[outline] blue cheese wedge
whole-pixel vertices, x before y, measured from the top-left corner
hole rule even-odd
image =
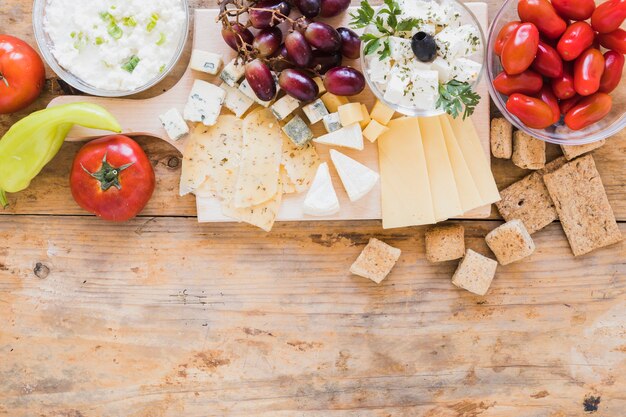
[[[303,213],[312,216],[330,216],[339,212],[340,208],[339,201],[333,186],[327,162],[319,164],[314,180],[308,192],[303,204]]]
[[[354,202],[359,200],[371,191],[377,183],[380,175],[368,167],[345,155],[331,148],[330,153],[331,159],[338,173],[346,191],[349,197],[350,201]]]
[[[224,108],[225,107],[232,112],[238,117],[240,118],[254,105],[254,101],[245,95],[240,91],[236,88],[230,86],[223,82],[220,86],[226,93],[224,104]]]
[[[363,139],[362,130],[358,122],[353,124],[332,132],[321,136],[313,140],[316,143],[333,146],[337,146],[359,150],[363,150],[364,146]]]
[[[200,80],[195,80],[183,113],[185,120],[192,122],[200,122],[207,126],[211,126],[215,124],[220,113],[222,105],[226,97],[226,93],[222,88],[207,82]]]
[[[238,59],[236,57],[226,65],[220,74],[220,78],[228,85],[232,87],[237,87],[240,79],[244,76],[245,72],[245,68],[243,64],[239,63]]]
[[[175,108],[173,108],[168,111],[159,117],[160,120],[168,136],[171,140],[176,141],[187,135],[189,132],[189,127],[178,110]]]
[[[313,137],[313,133],[309,127],[302,119],[299,115],[295,115],[282,129],[289,139],[297,146],[301,147],[308,143]]]
[[[320,98],[303,107],[303,111],[309,120],[312,125],[322,120],[324,116],[328,115],[329,113],[326,107]]]
[[[288,95],[286,95],[280,99],[273,104],[270,108],[275,117],[280,121],[284,120],[286,118],[297,109],[299,108],[301,103],[296,99]]]
[[[190,63],[190,68],[194,70],[204,72],[213,75],[217,75],[220,70],[223,63],[222,56],[218,54],[196,49],[195,48],[192,52]]]
[[[340,117],[338,112],[334,112],[336,113],[331,113],[323,117],[323,123],[327,132],[331,133],[338,130],[342,128],[342,123],[341,125]]]

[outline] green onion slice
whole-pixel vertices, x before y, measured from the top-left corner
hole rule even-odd
[[[135,55],[132,55],[127,62],[122,65],[121,68],[126,71],[130,73],[132,73],[140,62],[140,58]]]

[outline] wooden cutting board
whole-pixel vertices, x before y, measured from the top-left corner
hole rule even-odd
[[[178,83],[168,91],[157,97],[142,100],[105,98],[78,96],[64,96],[55,98],[48,107],[74,102],[88,102],[98,104],[108,109],[118,120],[122,126],[125,134],[150,136],[166,141],[182,152],[185,145],[185,139],[171,142],[157,117],[175,106],[182,113],[194,80],[199,78],[219,85],[219,77],[195,71],[188,68]],[[307,216],[302,213],[302,203],[307,193],[285,195],[277,220],[282,221],[309,220],[361,220],[381,218],[380,187],[378,186],[362,199],[354,203],[350,201],[331,162],[330,164],[333,181],[341,206],[340,212],[333,216],[320,218]],[[235,57],[235,52],[224,43],[220,35],[221,24],[216,21],[217,9],[195,9],[193,48],[223,54],[225,64]],[[489,97],[485,76],[477,89],[482,98],[472,118],[481,139],[486,155],[490,157],[489,140],[490,121],[489,110]],[[365,148],[362,152],[340,149],[340,151],[379,172],[377,146],[365,140]],[[225,222],[233,220],[222,215],[219,201],[203,201],[204,215],[200,220],[208,222]],[[481,24],[484,32],[487,33],[487,3],[465,3]],[[68,134],[67,141],[81,141],[108,133],[77,127]],[[367,88],[359,96],[351,97],[351,101],[358,101],[364,103],[371,109],[375,101],[374,95]],[[347,13],[326,21],[336,27],[348,25],[349,13],[356,8],[352,8]],[[478,218],[488,217],[490,213],[490,205],[468,212],[465,217]],[[322,145],[315,145],[322,160],[330,161],[328,153],[329,147]],[[326,133],[321,122],[311,127],[317,136]],[[344,64],[360,68],[360,60],[344,60]]]

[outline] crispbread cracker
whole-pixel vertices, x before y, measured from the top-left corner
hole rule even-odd
[[[442,262],[462,258],[465,252],[464,227],[460,224],[449,224],[445,225],[438,225],[427,230],[425,234],[425,239],[426,257],[429,262]]]
[[[605,139],[591,143],[582,145],[561,145],[561,149],[564,155],[567,160],[572,160],[579,156],[597,149],[601,147],[606,143]]]
[[[498,227],[490,232],[485,239],[487,244],[494,254],[501,265],[507,265],[531,255],[535,249],[535,245],[529,233],[521,220],[514,219]]]
[[[513,145],[512,162],[517,166],[523,169],[530,169],[535,170],[544,168],[546,161],[546,143],[543,141],[535,138],[521,131],[514,132]]]
[[[367,278],[379,284],[388,275],[399,258],[401,253],[400,249],[394,248],[383,242],[375,238],[371,238],[368,244],[363,250],[357,259],[350,268],[350,273]]]
[[[555,172],[544,175],[544,181],[553,200],[564,230],[570,244],[574,256],[580,256],[599,248],[613,244],[622,240],[622,236],[620,231],[592,156],[587,155],[566,164]]]
[[[487,292],[495,275],[498,263],[496,261],[482,255],[468,248],[465,255],[460,262],[452,278],[452,283],[456,286],[464,289],[478,295],[485,295]]]
[[[503,117],[499,118],[494,118],[491,122],[491,136],[490,138],[492,153],[495,158],[509,159],[512,157],[513,147],[512,141],[513,131],[511,123]]]

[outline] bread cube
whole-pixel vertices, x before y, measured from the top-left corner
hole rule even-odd
[[[531,255],[535,249],[535,245],[523,222],[517,218],[506,223],[491,231],[485,238],[487,244],[494,253],[500,264],[505,265],[515,262]]]
[[[495,275],[498,263],[496,261],[482,255],[468,248],[464,257],[459,264],[452,278],[452,283],[456,286],[478,295],[485,295],[487,292]]]
[[[451,224],[447,225],[436,226],[427,230],[425,236],[426,257],[429,262],[442,262],[462,258],[465,252],[464,231],[464,227],[459,224]]]
[[[390,272],[399,258],[401,253],[400,249],[394,248],[375,238],[371,238],[368,244],[350,268],[350,273],[372,280],[378,284],[383,281]]]
[[[508,159],[512,158],[513,146],[513,129],[511,123],[504,118],[494,118],[491,122],[491,148],[493,156],[497,158]]]
[[[546,161],[546,143],[543,141],[535,138],[521,131],[514,132],[513,145],[512,162],[517,166],[523,169],[527,169],[536,170],[544,168]]]

